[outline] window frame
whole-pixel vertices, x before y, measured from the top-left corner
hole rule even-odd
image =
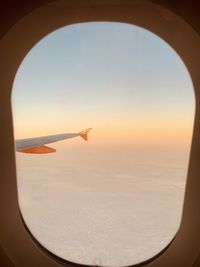
[[[80,1],[60,0],[46,5],[35,10],[20,20],[2,39],[0,45],[0,61],[2,65],[2,76],[0,79],[0,121],[1,135],[0,142],[1,152],[3,156],[0,162],[0,207],[2,219],[0,223],[0,240],[2,248],[9,257],[16,267],[21,267],[25,266],[50,267],[73,266],[81,266],[78,264],[72,264],[64,260],[60,262],[59,258],[41,247],[31,235],[24,223],[19,208],[17,190],[14,139],[13,131],[11,98],[12,86],[16,72],[23,59],[35,44],[48,34],[53,31],[61,27],[75,23],[98,21],[106,21],[130,23],[147,29],[164,39],[179,54],[186,66],[190,74],[194,88],[196,100],[196,107],[193,134],[188,172],[181,225],[173,241],[168,245],[166,249],[147,261],[133,266],[152,266],[150,267],[178,266],[187,267],[192,266],[199,253],[200,241],[200,197],[198,190],[200,183],[199,179],[200,173],[200,166],[199,162],[200,154],[200,80],[199,75],[200,63],[198,60],[200,48],[200,36],[184,20],[168,10],[160,6],[149,1],[125,0],[123,2],[119,0],[105,1],[97,0],[92,1],[88,0]]]

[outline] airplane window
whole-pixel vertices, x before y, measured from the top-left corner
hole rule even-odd
[[[70,25],[57,30],[48,35],[33,47],[24,59],[19,68],[13,85],[12,104],[16,150],[17,177],[19,204],[23,218],[32,235],[48,250],[63,259],[80,264],[108,266],[125,266],[139,263],[149,259],[164,249],[174,237],[180,225],[192,135],[195,105],[193,87],[188,71],[179,56],[169,45],[156,35],[140,27],[124,23],[104,22],[90,22]]]

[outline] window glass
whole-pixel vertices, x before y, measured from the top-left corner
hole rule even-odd
[[[144,261],[154,256],[167,246],[176,234],[180,224],[192,134],[195,103],[192,83],[187,70],[181,59],[169,45],[156,35],[142,28],[130,24],[102,22],[93,22],[70,25],[53,32],[40,41],[27,55],[19,67],[13,86],[12,103],[16,149],[17,179],[20,210],[25,222],[33,235],[43,246],[56,255],[66,260],[82,264],[108,266],[126,266]],[[66,136],[71,138],[54,143],[54,139],[45,136],[63,134],[73,134]],[[88,128],[92,128],[88,133],[80,132]]]

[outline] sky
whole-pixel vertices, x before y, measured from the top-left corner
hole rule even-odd
[[[12,102],[15,138],[23,138],[69,132],[78,132],[89,127],[93,128],[91,134],[91,143],[103,145],[127,145],[136,143],[147,144],[157,143],[166,144],[178,144],[189,143],[191,139],[195,106],[193,87],[189,74],[183,62],[174,50],[163,40],[154,34],[142,28],[130,24],[105,22],[95,22],[91,23],[83,23],[70,25],[52,32],[35,45],[25,57],[19,68],[13,85]]]

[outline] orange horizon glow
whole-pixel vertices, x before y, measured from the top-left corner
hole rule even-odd
[[[111,126],[93,127],[92,131],[88,133],[88,142],[94,145],[108,144],[114,146],[133,144],[149,144],[153,143],[168,144],[168,145],[172,144],[191,143],[192,133],[191,129],[193,128],[192,122],[188,125],[178,125],[174,123],[169,127],[158,125],[157,124],[147,125],[139,126],[141,127],[127,125],[127,127],[113,127]],[[42,136],[58,134],[65,133],[77,133],[84,129],[82,128],[72,127],[65,130],[61,127],[56,128],[48,127],[45,128],[37,127],[35,128],[29,128],[19,131],[15,131],[15,139],[22,139]],[[80,144],[85,140],[79,140],[75,139],[66,140],[66,146],[68,141]],[[62,141],[61,144],[65,145]]]

